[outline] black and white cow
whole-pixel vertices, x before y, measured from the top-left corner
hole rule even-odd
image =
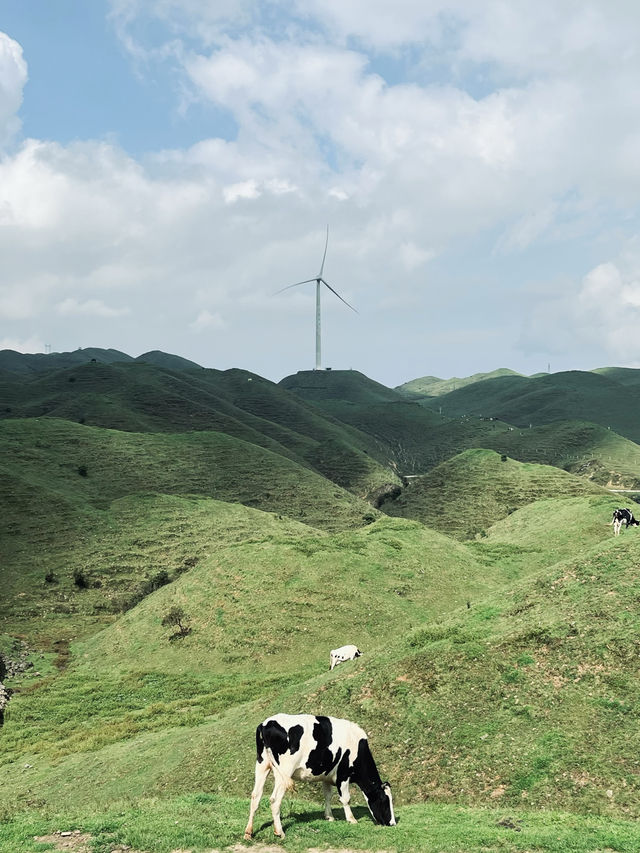
[[[340,663],[345,661],[354,659],[358,657],[362,654],[356,645],[346,645],[330,651],[330,670]]]
[[[280,807],[284,794],[294,781],[322,782],[325,796],[325,819],[333,820],[330,803],[333,786],[337,787],[338,795],[348,822],[357,823],[349,806],[350,799],[349,786],[352,781],[361,788],[372,816],[376,822],[388,826],[396,825],[390,785],[382,782],[370,751],[366,733],[353,722],[326,716],[278,714],[265,720],[256,730],[257,760],[255,770],[255,782],[251,797],[250,813],[244,836],[248,840],[252,836],[254,815],[259,805],[266,779],[271,770],[274,775],[274,788],[270,799],[275,835],[285,838],[280,817]]]
[[[634,518],[633,514],[630,509],[625,508],[623,509],[617,509],[613,511],[613,516],[611,524],[614,526],[614,535],[618,536],[622,525],[624,523],[626,529],[630,526],[639,526],[640,522]]]

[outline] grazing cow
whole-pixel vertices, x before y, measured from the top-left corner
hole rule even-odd
[[[244,836],[248,840],[253,834],[253,819],[260,802],[265,782],[270,770],[274,773],[274,788],[270,799],[275,835],[284,838],[280,815],[280,805],[286,790],[292,786],[293,781],[322,781],[325,797],[325,819],[333,820],[330,804],[332,786],[337,787],[339,799],[343,807],[346,820],[351,823],[357,823],[349,806],[350,798],[349,785],[352,781],[361,788],[372,816],[376,822],[388,826],[396,825],[390,785],[382,782],[370,751],[365,732],[353,722],[326,716],[278,714],[265,720],[256,730],[257,760],[255,770],[255,782],[251,797],[250,813]]]
[[[338,664],[347,660],[352,660],[362,655],[361,651],[354,645],[346,645],[330,651],[330,671]]]
[[[633,514],[630,509],[626,508],[622,509],[617,509],[613,511],[613,516],[611,524],[614,526],[614,535],[618,536],[622,525],[624,523],[626,529],[630,526],[639,526],[640,522],[634,518]]]

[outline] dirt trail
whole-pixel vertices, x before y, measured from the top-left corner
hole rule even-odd
[[[92,853],[89,844],[91,837],[88,833],[83,833],[78,830],[73,831],[59,831],[53,834],[33,838],[37,842],[53,844],[56,850],[66,853]],[[248,845],[239,843],[230,848],[227,848],[223,851],[211,848],[206,853],[254,853],[284,853],[281,846],[252,843]],[[332,848],[328,849],[314,848],[308,848],[307,853],[361,853],[363,852],[345,848]],[[125,845],[116,845],[111,848],[109,853],[155,853],[151,850],[138,850]],[[171,853],[193,853],[188,849],[176,849]],[[386,851],[378,851],[378,853],[386,853]]]

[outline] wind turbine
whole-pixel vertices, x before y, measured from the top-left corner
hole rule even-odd
[[[316,351],[315,370],[321,370],[321,284],[323,284],[346,305],[356,313],[358,313],[334,288],[329,285],[323,277],[324,266],[327,252],[329,231],[329,226],[327,225],[325,248],[319,273],[313,278],[289,285],[276,292],[280,293],[288,289],[307,283],[316,282]]]

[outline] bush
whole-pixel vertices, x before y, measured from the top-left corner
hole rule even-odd
[[[86,466],[84,465],[80,465],[77,470],[78,470],[78,474],[83,477],[87,477],[88,475],[88,471]]]
[[[75,585],[80,589],[86,589],[89,585],[89,581],[82,568],[75,568],[73,574],[73,580]]]
[[[173,606],[164,616],[161,623],[164,626],[176,627],[177,631],[172,635],[172,639],[178,637],[183,637],[187,635],[191,632],[191,628],[187,623],[188,617],[180,606]]]
[[[49,569],[45,575],[44,578],[45,582],[49,584],[57,583],[57,577],[52,569]]]

